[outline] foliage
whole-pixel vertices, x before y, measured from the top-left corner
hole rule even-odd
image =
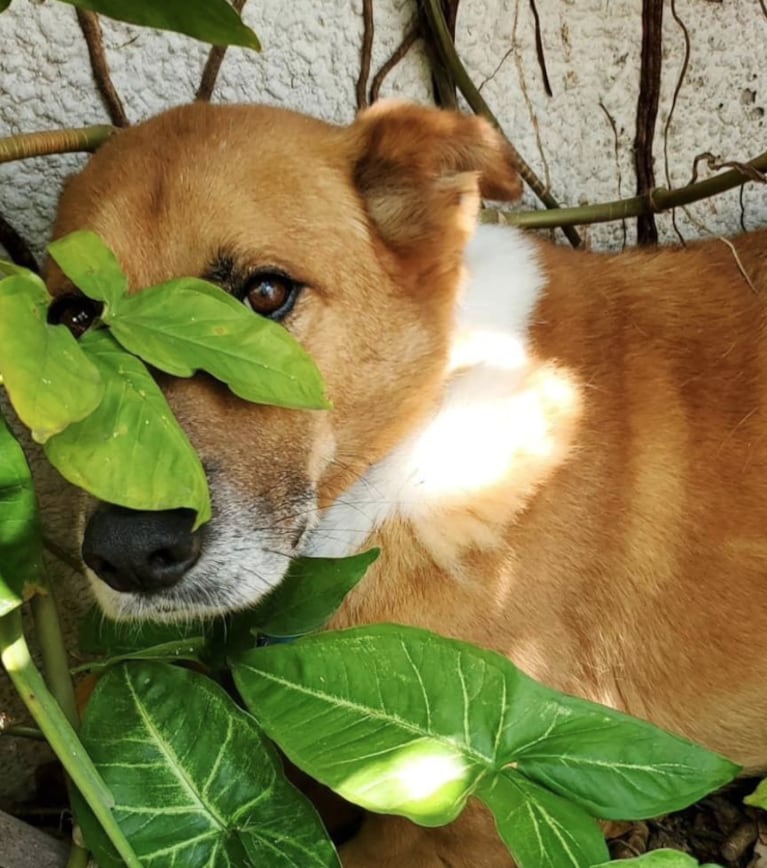
[[[237,45],[260,50],[260,43],[255,33],[244,25],[236,11],[224,0],[125,0],[59,0],[65,3],[115,19],[138,25],[178,32],[206,42],[223,45]],[[0,13],[10,5],[12,0],[0,0]]]
[[[102,865],[215,865],[333,866],[339,859],[312,808],[284,778],[271,738],[305,771],[369,810],[401,814],[427,826],[450,822],[474,794],[493,811],[500,835],[522,868],[596,865],[608,857],[595,817],[641,818],[681,807],[731,778],[738,768],[723,759],[641,721],[551,690],[529,679],[499,655],[413,628],[381,625],[272,643],[320,630],[378,555],[375,551],[340,560],[302,559],[294,563],[282,584],[253,609],[212,624],[119,626],[92,613],[82,630],[82,648],[104,657],[84,667],[101,672],[78,737],[41,680],[27,652],[18,610],[25,598],[44,590],[40,530],[31,478],[21,449],[0,418],[0,655],[34,717],[79,789],[72,801],[84,835]],[[52,244],[49,252],[72,282],[100,305],[100,313],[79,342],[64,326],[48,323],[49,296],[40,278],[9,263],[0,265],[0,375],[17,414],[62,474],[99,498],[137,509],[193,508],[201,524],[211,516],[204,469],[143,362],[180,378],[204,369],[243,399],[293,408],[329,409],[320,375],[302,348],[279,326],[254,316],[216,287],[191,277],[129,295],[128,282],[112,252],[92,233],[80,232]],[[175,30],[216,43],[258,47],[257,39],[225,0],[61,0],[79,7],[143,25]],[[689,868],[690,858],[666,850],[625,863]],[[247,708],[217,682],[229,667]]]
[[[377,556],[375,550],[344,560],[296,560],[284,582],[252,610],[213,624],[135,627],[127,637],[118,626],[92,616],[84,632],[85,645],[108,656],[90,666],[104,673],[87,710],[81,737],[93,767],[91,784],[74,803],[87,843],[106,867],[125,857],[156,865],[263,862],[290,865],[337,865],[337,857],[311,809],[285,781],[266,736],[274,740],[297,765],[347,798],[373,811],[402,814],[423,825],[441,825],[457,817],[472,794],[494,812],[500,835],[523,868],[544,864],[590,866],[608,857],[595,817],[640,818],[682,807],[732,777],[738,769],[725,760],[650,725],[536,684],[499,655],[413,628],[381,625],[320,634],[289,644],[271,642],[320,629]],[[240,384],[264,345],[247,339],[241,315],[260,333],[259,321],[216,289],[191,279],[175,281],[172,308],[161,301],[159,288],[128,296],[127,282],[111,252],[92,233],[77,233],[53,244],[50,251],[69,278],[104,307],[74,348],[91,365],[102,396],[96,408],[80,420],[70,410],[65,400],[37,400],[31,419],[46,436],[46,455],[71,478],[103,498],[141,509],[193,503],[202,519],[208,515],[189,479],[205,479],[201,466],[143,363],[117,342],[181,377],[201,367],[231,383]],[[43,383],[48,368],[57,372],[71,362],[71,354],[60,361],[46,334],[64,328],[47,324],[47,297],[37,279],[7,265],[0,297],[24,298],[25,329],[39,336],[31,346],[45,356],[45,365],[9,353],[1,358],[6,387],[17,406]],[[21,526],[21,556],[40,551],[37,518],[22,455],[10,438],[8,489],[21,480]],[[315,406],[324,406],[320,376],[288,334],[272,323],[269,351],[282,341],[284,367],[303,366],[300,378]],[[272,384],[260,395],[292,407],[296,392],[273,360],[258,375]],[[229,665],[250,714],[210,680]],[[18,606],[24,589],[17,576],[5,592],[6,607]],[[199,673],[168,664],[182,660],[201,669]],[[204,328],[194,325],[202,305]],[[151,335],[171,334],[166,345]]]

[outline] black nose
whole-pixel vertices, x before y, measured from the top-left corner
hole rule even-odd
[[[82,553],[85,562],[103,581],[120,592],[136,591],[151,592],[167,588],[177,583],[198,559],[200,552],[200,533],[192,531],[195,514],[192,510],[180,509],[161,511],[138,511],[107,504],[99,507],[88,522],[83,540]]]

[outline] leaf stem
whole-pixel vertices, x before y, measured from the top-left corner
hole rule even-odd
[[[115,847],[129,868],[141,868],[140,863],[111,811],[114,800],[62,710],[46,686],[32,660],[23,634],[20,610],[16,609],[0,619],[0,657],[22,700],[71,778],[96,816]]]
[[[0,726],[0,737],[6,736],[26,738],[32,740],[45,741],[45,738],[40,729],[35,727],[20,725]]]
[[[115,132],[115,127],[108,125],[95,125],[81,128],[41,131],[0,138],[0,163],[53,154],[95,150]]]
[[[72,727],[76,729],[80,725],[73,686],[68,664],[68,655],[62,634],[55,601],[50,591],[37,594],[30,600],[35,627],[35,632],[39,642],[45,676],[48,687],[64,713]]]

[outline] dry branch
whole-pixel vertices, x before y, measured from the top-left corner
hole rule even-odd
[[[94,80],[112,122],[115,126],[122,127],[129,126],[129,122],[120,97],[112,81],[104,47],[102,30],[98,16],[93,12],[76,7],[77,19],[86,42]]]
[[[503,134],[500,124],[469,76],[457,53],[454,42],[450,35],[439,0],[424,0],[423,9],[429,24],[429,29],[444,65],[449,69],[455,83],[474,112],[485,117]],[[522,178],[541,201],[549,209],[559,209],[559,205],[530,167],[507,138],[512,160],[516,169]],[[573,223],[568,225],[563,231],[573,247],[579,246],[581,242],[579,235],[572,227]],[[561,225],[553,222],[552,226]]]
[[[228,46],[214,46],[210,50],[195,97],[196,101],[209,101],[212,96],[220,69]],[[246,0],[233,0],[232,5],[235,10],[239,13],[243,10]]]

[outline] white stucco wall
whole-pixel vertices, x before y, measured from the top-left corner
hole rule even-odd
[[[640,0],[537,0],[553,97],[545,95],[535,51],[533,19],[528,0],[461,0],[457,44],[475,82],[487,81],[481,90],[514,143],[564,206],[634,195],[635,189],[632,156],[640,42]],[[688,181],[695,155],[708,150],[725,160],[744,160],[767,149],[767,20],[758,0],[676,0],[676,10],[691,34],[691,60],[668,135],[668,172],[673,185]],[[222,101],[262,101],[285,105],[343,123],[353,119],[362,27],[361,0],[250,0],[243,15],[264,42],[261,54],[230,48],[223,65],[214,99]],[[0,134],[106,122],[108,117],[98,98],[73,8],[53,1],[16,0],[0,19]],[[208,48],[184,37],[152,32],[104,21],[105,39],[114,81],[132,122],[193,97]],[[41,158],[0,166],[0,210],[32,243],[38,255],[45,245],[62,177],[84,163],[83,154]],[[685,237],[739,231],[740,211],[737,192],[728,193],[678,216]],[[664,39],[665,66],[656,147],[658,183],[664,182],[663,131],[684,53],[684,38],[667,5]],[[414,8],[414,0],[375,0],[376,29],[373,72],[398,44]],[[13,738],[0,740],[0,798],[28,791],[32,778],[28,768],[32,747]],[[382,93],[429,102],[430,90],[424,53],[418,45],[388,79]],[[53,537],[74,552],[71,503],[50,475],[46,475],[46,513]],[[767,224],[767,187],[751,185],[743,195],[747,227]],[[594,246],[618,246],[623,241],[620,224],[585,231]],[[658,220],[665,240],[673,236],[667,216]],[[8,708],[7,692],[0,681],[0,711]],[[614,119],[617,137],[606,114]]]

